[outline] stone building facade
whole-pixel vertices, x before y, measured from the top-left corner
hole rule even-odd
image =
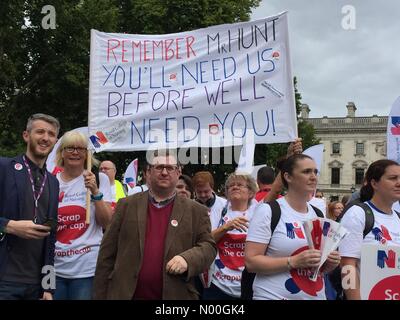
[[[356,117],[355,113],[357,109],[353,101],[347,104],[347,117],[333,117],[309,118],[310,109],[308,105],[303,104],[301,112],[301,121],[306,121],[310,123],[314,126],[316,135],[324,145],[324,158],[319,181],[318,188],[323,191],[326,199],[340,199],[345,195],[349,195],[360,188],[365,171],[369,164],[376,160],[381,159],[386,157],[386,134],[388,117],[375,115],[368,117]]]

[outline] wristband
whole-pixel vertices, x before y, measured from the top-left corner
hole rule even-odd
[[[99,201],[103,199],[103,193],[99,192],[98,194],[94,195],[92,195],[90,196],[92,201]]]

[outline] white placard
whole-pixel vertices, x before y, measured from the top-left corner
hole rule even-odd
[[[387,246],[381,245],[362,244],[360,276],[361,296],[362,300],[400,300],[400,265],[399,261],[400,257],[400,247],[396,246]]]

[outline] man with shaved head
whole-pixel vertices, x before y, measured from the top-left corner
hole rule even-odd
[[[114,209],[119,199],[126,197],[126,195],[123,186],[120,181],[119,181],[115,179],[116,171],[116,167],[114,163],[111,161],[107,160],[102,162],[101,163],[99,169],[99,170],[105,174],[109,177],[111,187],[112,195],[112,208]]]

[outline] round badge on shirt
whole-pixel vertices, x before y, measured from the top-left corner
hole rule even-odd
[[[23,167],[22,164],[18,163],[17,162],[14,166],[14,168],[18,171],[22,170]]]
[[[173,220],[172,219],[171,224],[173,227],[177,227],[178,225],[178,221],[177,220]]]

